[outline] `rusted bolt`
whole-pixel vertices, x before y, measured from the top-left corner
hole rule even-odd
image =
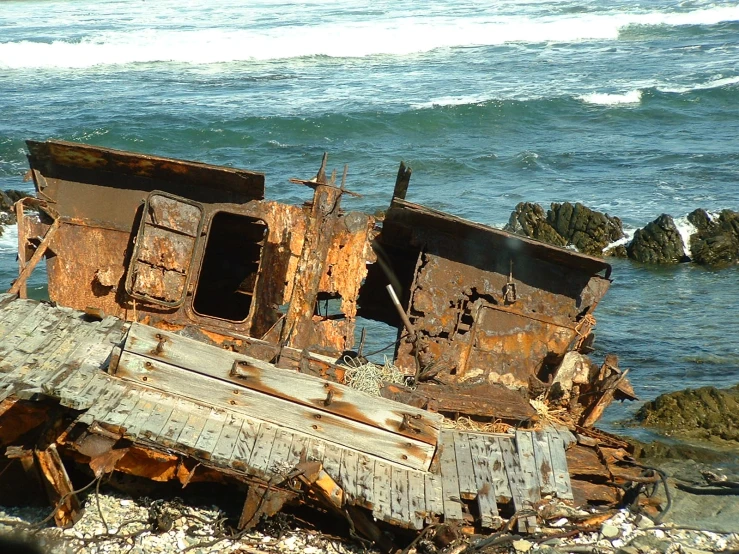
[[[147,376],[143,376],[142,379],[144,381],[148,381],[148,377]]]
[[[154,366],[153,365],[151,362],[147,361],[144,363],[144,367],[148,369],[150,369]]]
[[[404,454],[400,457],[404,460],[407,460],[408,458],[408,456]]]
[[[233,392],[233,394],[237,395],[239,394],[239,390],[234,389],[232,392]]]
[[[228,402],[232,405],[236,405],[236,401],[232,399],[233,400],[231,400]]]
[[[319,414],[315,414],[314,417],[316,419],[321,419],[322,416]]]
[[[312,425],[312,429],[314,430],[318,430],[318,425],[314,425],[316,424]]]

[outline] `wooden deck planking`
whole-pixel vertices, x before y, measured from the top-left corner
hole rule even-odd
[[[432,445],[436,444],[443,417],[438,414],[386,399],[371,396],[344,385],[287,369],[277,368],[272,364],[247,356],[231,352],[185,337],[141,324],[133,324],[126,341],[124,350],[206,376],[234,384],[296,404],[355,421]],[[403,423],[409,416],[413,422],[412,428]],[[209,364],[201,363],[206,358]],[[332,402],[325,402],[330,397]]]
[[[552,468],[552,461],[550,452],[549,439],[546,432],[541,431],[537,431],[532,435],[533,441],[534,453],[539,480],[539,484],[541,495],[549,495],[557,493],[556,484]]]
[[[178,444],[180,436],[185,428],[187,422],[195,404],[183,399],[177,399],[174,405],[172,412],[156,438],[156,442],[167,448],[173,448]]]
[[[323,461],[326,443],[320,439],[310,438],[307,455],[307,461],[317,461],[321,462]]]
[[[100,371],[93,372],[93,377],[79,393],[79,394],[67,401],[66,405],[73,409],[78,410],[87,409],[95,403],[104,393],[110,387],[112,380],[108,375]]]
[[[332,443],[326,442],[322,463],[324,470],[331,476],[334,481],[340,484],[341,462],[342,448]]]
[[[408,479],[409,519],[415,529],[419,530],[423,528],[426,514],[425,484],[424,473],[412,470],[406,471]]]
[[[255,442],[255,446],[253,450],[252,455],[249,461],[249,465],[255,469],[268,479],[272,479],[272,473],[269,466],[270,454],[279,428],[266,422],[261,424],[259,433]]]
[[[283,429],[278,429],[273,444],[267,466],[270,472],[284,477],[295,467],[286,462],[289,456],[293,438],[293,434],[287,430]]]
[[[133,387],[123,382],[125,388],[123,392],[120,396],[116,404],[112,407],[110,411],[100,418],[100,421],[104,422],[113,427],[123,427],[126,421],[132,414],[141,397],[142,390],[136,387]]]
[[[539,478],[535,456],[533,442],[533,433],[530,431],[516,431],[515,437],[518,456],[518,461],[524,482],[524,489],[523,494],[531,505],[541,499],[541,493],[539,483]]]
[[[468,500],[473,500],[477,495],[478,488],[473,469],[473,461],[467,434],[459,432],[454,432],[454,447],[457,467],[459,486],[461,498]]]
[[[391,500],[392,482],[392,466],[387,462],[375,460],[375,470],[373,488],[373,495],[374,499],[373,508],[373,516],[380,520],[387,521],[392,518]]]
[[[342,449],[340,468],[340,483],[345,493],[345,497],[350,503],[354,503],[359,496],[357,484],[357,471],[358,455],[356,451],[349,449]]]
[[[208,420],[211,410],[210,408],[200,404],[192,403],[191,408],[188,414],[186,423],[177,439],[179,445],[189,451],[194,450],[202,432]]]
[[[444,430],[441,434],[441,445],[440,462],[442,493],[442,500],[445,517],[445,521],[462,521],[463,517],[459,485],[454,440],[454,432],[449,430]]]
[[[210,461],[223,466],[227,466],[233,455],[234,449],[243,425],[244,419],[235,414],[231,413],[226,415],[226,419],[217,442],[211,453]]]
[[[375,463],[374,459],[362,453],[358,453],[357,462],[356,483],[357,499],[363,502],[370,510],[374,504],[373,487],[374,489],[374,471]]]
[[[440,476],[432,473],[426,473],[424,476],[424,487],[426,506],[426,511],[429,515],[426,521],[431,522],[430,514],[440,515],[444,515],[443,492]]]
[[[473,470],[478,491],[476,499],[482,526],[488,528],[495,527],[499,520],[499,513],[497,507],[495,481],[491,468],[491,460],[483,437],[479,435],[469,434],[468,439],[473,462]]]
[[[150,411],[148,416],[142,424],[138,435],[140,440],[143,439],[154,442],[164,428],[176,404],[175,398],[162,395],[161,400],[156,403]]]
[[[261,424],[258,422],[249,418],[244,418],[241,429],[239,433],[231,459],[229,461],[229,466],[240,471],[246,471],[255,446],[256,440],[259,434]]]
[[[105,387],[104,391],[98,396],[90,406],[77,420],[78,423],[89,425],[96,421],[105,421],[106,416],[118,405],[123,395],[130,391],[129,387],[125,384],[115,379],[110,379]]]
[[[565,451],[565,443],[561,436],[550,433],[548,433],[551,459],[552,459],[552,467],[556,488],[558,498],[572,500],[573,496]]]
[[[198,456],[208,460],[211,458],[212,452],[216,445],[222,429],[226,422],[227,417],[227,413],[223,410],[212,408],[208,416],[194,448]]]
[[[407,470],[393,465],[391,476],[391,514],[392,520],[399,522],[406,522],[410,521],[408,489],[408,474]]]
[[[33,360],[35,352],[57,334],[62,334],[67,325],[69,320],[66,316],[66,312],[72,311],[60,309],[36,318],[35,326],[26,330],[26,335],[18,342],[11,340],[4,340],[0,345],[0,382],[6,382],[10,380],[10,375],[27,365],[29,360]]]
[[[385,458],[395,463],[419,469],[428,469],[434,449],[432,445],[338,416],[251,390],[247,388],[208,377],[156,360],[125,351],[121,355],[116,375],[130,381],[196,400],[206,398],[210,404],[296,431],[347,447]]]
[[[163,401],[163,396],[147,391],[142,391],[140,395],[137,403],[131,410],[130,414],[122,424],[124,437],[133,440],[137,440],[142,427],[146,422],[154,408],[157,404]]]
[[[513,497],[509,482],[501,447],[501,440],[511,440],[507,437],[492,436],[488,435],[483,437],[493,483],[495,489],[496,499],[497,502],[506,503],[511,501]]]
[[[302,461],[305,461],[309,444],[309,437],[297,433],[293,434],[293,438],[289,454],[285,461],[293,467],[294,467]]]
[[[7,336],[17,329],[38,308],[38,303],[31,300],[17,299],[4,306],[0,313],[0,343],[4,342]]]

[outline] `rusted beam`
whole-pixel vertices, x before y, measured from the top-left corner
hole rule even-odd
[[[44,450],[35,450],[34,455],[45,485],[50,502],[55,507],[54,518],[57,526],[64,528],[72,527],[82,516],[82,509],[66,470],[57,451],[56,444],[52,444]]]
[[[393,198],[397,198],[405,200],[412,172],[411,168],[406,166],[402,160],[400,164],[393,193]]]
[[[24,266],[20,272],[18,277],[14,282],[8,291],[9,294],[18,294],[22,287],[25,287],[26,281],[48,249],[51,245],[55,235],[57,232],[61,223],[58,218],[50,227],[40,244],[29,261]]]

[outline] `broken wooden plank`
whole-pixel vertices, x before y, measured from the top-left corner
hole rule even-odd
[[[307,436],[295,433],[293,434],[293,438],[289,454],[285,461],[293,467],[294,467],[304,460],[305,462],[310,439]]]
[[[459,488],[461,497],[467,500],[472,500],[476,497],[478,489],[473,470],[473,461],[467,434],[459,432],[454,432],[454,445],[457,468],[459,480]]]
[[[427,523],[431,523],[431,515],[444,515],[443,492],[440,476],[432,473],[426,473],[424,477],[424,488],[426,503]]]
[[[273,444],[267,466],[271,473],[284,477],[289,474],[294,467],[289,465],[286,461],[289,455],[293,437],[292,433],[284,429],[278,429]]]
[[[502,437],[498,436],[485,435],[481,435],[485,446],[489,463],[489,467],[492,477],[496,495],[496,501],[502,503],[506,503],[512,500],[512,493],[509,482],[502,450],[500,445],[502,440],[511,440],[506,436]]]
[[[440,437],[441,443],[440,463],[442,492],[442,499],[445,521],[462,521],[463,517],[455,451],[454,438],[454,432],[449,430],[443,430]]]
[[[573,495],[565,450],[565,443],[561,436],[549,433],[549,443],[553,474],[556,485],[557,498],[573,500]]]
[[[497,507],[496,496],[495,481],[491,469],[491,462],[485,442],[482,436],[475,434],[468,434],[468,439],[473,462],[473,469],[477,490],[477,495],[476,499],[481,521],[481,525],[486,528],[493,528],[498,526],[500,519]]]
[[[415,529],[419,530],[423,528],[426,514],[425,484],[424,473],[413,470],[407,470],[408,484],[409,520]]]
[[[411,438],[432,445],[436,444],[442,419],[441,415],[389,400],[375,397],[343,385],[294,371],[278,368],[272,364],[205,344],[179,335],[143,325],[134,323],[129,331],[124,350],[210,377],[242,386],[246,388],[321,411],[333,414]]]
[[[408,490],[408,471],[393,465],[391,477],[391,516],[394,521],[401,523],[410,521]]]
[[[391,498],[392,465],[377,459],[375,462],[374,474],[373,495],[374,500],[372,512],[374,517],[379,520],[386,521],[390,521],[392,517]]]
[[[233,453],[228,465],[233,468],[245,472],[247,469],[247,465],[251,457],[260,429],[260,423],[249,418],[245,418],[234,448]]]
[[[47,449],[34,451],[35,458],[44,480],[51,504],[55,507],[54,518],[57,525],[62,528],[69,528],[79,520],[83,513],[79,500],[75,493],[74,489],[56,448],[56,444],[52,443]]]
[[[545,431],[537,431],[533,433],[533,444],[540,489],[542,495],[547,495],[556,494],[556,483],[552,468],[552,462],[548,437]]]
[[[266,478],[271,480],[273,476],[269,466],[269,461],[272,448],[278,429],[279,428],[267,423],[262,423],[255,444],[250,460],[248,465],[262,474]]]
[[[177,439],[177,442],[180,448],[184,447],[186,451],[194,451],[201,434],[209,418],[211,409],[198,403],[192,403],[191,408],[184,426]]]
[[[516,446],[518,457],[519,465],[524,482],[524,495],[532,505],[541,499],[541,491],[539,485],[539,479],[534,450],[532,432],[517,430],[515,436]]]
[[[160,361],[124,351],[121,355],[116,375],[124,379],[195,400],[206,399],[212,405],[258,419],[350,448],[385,458],[398,464],[425,470],[429,466],[434,449],[432,445],[388,432],[384,430],[261,393],[244,387],[227,383],[173,366]]]
[[[356,479],[356,499],[369,509],[373,509],[374,501],[373,491],[374,485],[374,472],[375,460],[364,454],[358,452]]]
[[[225,424],[227,417],[226,411],[212,408],[209,413],[203,429],[200,434],[196,443],[195,448],[197,455],[209,461],[216,446],[222,429]]]
[[[358,454],[356,451],[348,449],[342,449],[341,463],[340,468],[340,483],[344,491],[346,501],[354,503],[358,496],[357,483],[357,472]]]
[[[173,409],[168,419],[156,438],[156,442],[167,448],[173,448],[179,443],[179,438],[186,426],[188,420],[194,407],[194,403],[183,399],[177,399]]]
[[[232,458],[236,443],[238,439],[244,419],[230,412],[227,416],[216,445],[212,451],[211,461],[220,465],[226,466]]]
[[[324,469],[336,482],[340,482],[342,449],[337,445],[329,442],[326,442],[323,458],[321,461]]]
[[[528,494],[527,483],[520,465],[514,441],[514,437],[506,438],[501,437],[498,441],[501,449],[512,497],[514,509],[517,513],[531,508],[532,507]],[[518,525],[519,531],[524,531],[529,527],[535,525],[537,519],[533,516],[520,516],[518,519]]]
[[[150,441],[155,441],[164,428],[165,425],[173,411],[176,402],[176,398],[162,395],[161,400],[155,404],[150,411],[148,416],[143,423],[140,429],[139,435],[139,439],[146,439]]]

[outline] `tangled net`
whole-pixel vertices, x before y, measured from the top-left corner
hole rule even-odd
[[[358,364],[355,359],[347,358],[344,362],[345,367],[347,367],[344,377],[344,384],[358,390],[374,396],[380,396],[381,384],[386,383],[405,384],[406,375],[385,356],[385,364],[381,366],[370,362],[363,364]]]
[[[537,413],[539,426],[545,425],[549,423],[554,423],[568,426],[567,415],[567,410],[564,408],[551,409],[543,397],[529,400],[530,405],[535,409]]]
[[[499,420],[491,422],[479,422],[474,420],[467,416],[461,416],[455,420],[445,417],[442,423],[443,428],[454,429],[458,431],[492,433],[507,433],[514,427]]]

